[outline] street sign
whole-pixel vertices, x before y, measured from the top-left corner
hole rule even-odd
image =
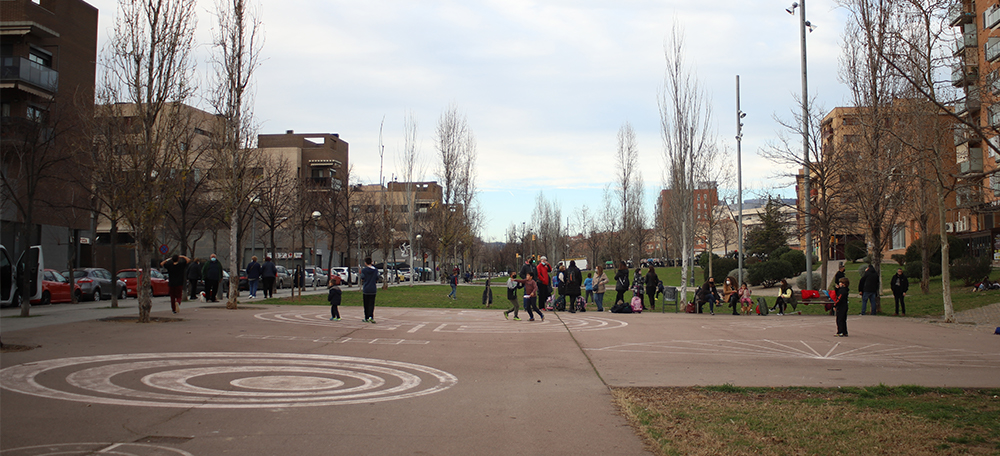
[[[164,244],[159,247],[159,253],[163,255],[165,255],[169,253],[169,246],[165,244]]]

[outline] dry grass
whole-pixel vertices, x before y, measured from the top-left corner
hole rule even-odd
[[[936,390],[914,387],[859,389],[838,390],[807,388],[745,389],[726,386],[713,388],[616,388],[612,391],[619,408],[656,455],[799,455],[903,454],[907,455],[1000,454],[1000,401],[995,390]]]

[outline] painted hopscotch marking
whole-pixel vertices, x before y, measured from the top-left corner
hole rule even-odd
[[[41,397],[99,404],[136,406],[229,409],[303,407],[369,403],[411,398],[444,391],[458,383],[454,375],[434,368],[403,362],[334,355],[208,352],[204,353],[158,353],[111,355],[55,359],[13,366],[0,370],[0,388]]]
[[[0,455],[7,456],[51,456],[98,455],[133,456],[151,456],[156,455],[163,456],[168,455],[193,456],[192,453],[169,447],[136,443],[108,443],[95,442],[91,443],[69,443],[46,445],[40,445],[1,450]]]
[[[646,343],[631,343],[588,349],[592,351],[603,351],[679,355],[791,358],[806,359],[851,361],[870,363],[883,363],[951,367],[1000,368],[1000,354],[990,354],[958,349],[944,349],[913,345],[893,345],[889,344],[842,341],[807,341],[799,340],[785,341],[765,339],[751,340],[714,339],[710,340],[680,340]]]
[[[426,330],[434,332],[497,334],[564,332],[567,328],[571,331],[594,331],[625,328],[629,323],[597,315],[591,316],[567,314],[561,314],[558,319],[553,313],[547,313],[550,317],[536,322],[504,320],[502,314],[503,309],[493,310],[421,310],[391,308],[379,309],[379,314],[389,313],[389,317],[377,317],[378,324],[363,323],[360,318],[347,317],[340,321],[329,321],[329,312],[313,309],[290,308],[270,311],[255,314],[255,318],[266,321],[326,327],[391,331],[402,329],[411,334]]]

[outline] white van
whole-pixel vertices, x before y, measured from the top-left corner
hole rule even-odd
[[[44,270],[44,264],[41,250],[41,246],[32,246],[27,253],[28,260],[23,253],[16,263],[12,262],[5,246],[0,245],[0,306],[11,306],[20,307],[22,298],[17,287],[17,274],[19,269],[28,271],[30,278],[29,287],[33,290],[31,300],[41,299],[41,292],[42,274]],[[25,263],[30,263],[30,267]]]

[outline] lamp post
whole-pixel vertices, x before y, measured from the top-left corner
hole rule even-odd
[[[255,196],[251,198],[250,203],[253,209],[252,220],[252,226],[251,249],[251,257],[255,256],[256,238],[255,222],[257,215],[257,206],[261,200]]]
[[[360,233],[364,223],[362,220],[358,219],[355,223],[358,232],[357,235],[357,248],[358,256],[357,258],[359,266],[359,274],[360,272],[360,267],[362,267],[361,260],[362,262],[361,256],[362,254],[360,244],[361,237]],[[350,275],[350,268],[349,273]]]
[[[390,234],[392,246],[393,258],[393,277],[392,282],[394,283],[398,282],[398,274],[396,262],[395,234],[395,228],[390,228]]]
[[[737,133],[736,137],[737,147],[737,160],[738,192],[738,257],[738,268],[737,287],[743,283],[743,212],[742,189],[741,149],[742,131],[742,119],[747,115],[741,111],[740,104],[740,82],[739,75],[736,75],[736,93],[737,123]]]
[[[317,249],[318,227],[318,222],[322,215],[320,211],[313,211],[311,215],[314,223],[314,233],[312,259],[312,264],[314,269],[313,278],[313,284],[314,290],[316,287],[316,279],[317,275],[316,267],[318,260]]]
[[[417,250],[419,254],[422,261],[421,271],[420,272],[420,277],[422,283],[425,276],[423,276],[425,267],[425,260],[422,251],[420,247],[422,237],[421,233],[416,235],[417,246]],[[415,261],[412,267],[415,268]]]
[[[805,232],[806,288],[812,290],[812,250],[810,194],[810,185],[811,171],[809,155],[809,117],[807,71],[806,29],[812,32],[815,26],[805,19],[805,0],[799,0],[801,3],[793,2],[791,7],[785,10],[790,14],[794,14],[795,9],[799,7],[800,31],[802,101],[802,120],[803,154],[804,173],[803,180],[803,205]]]

